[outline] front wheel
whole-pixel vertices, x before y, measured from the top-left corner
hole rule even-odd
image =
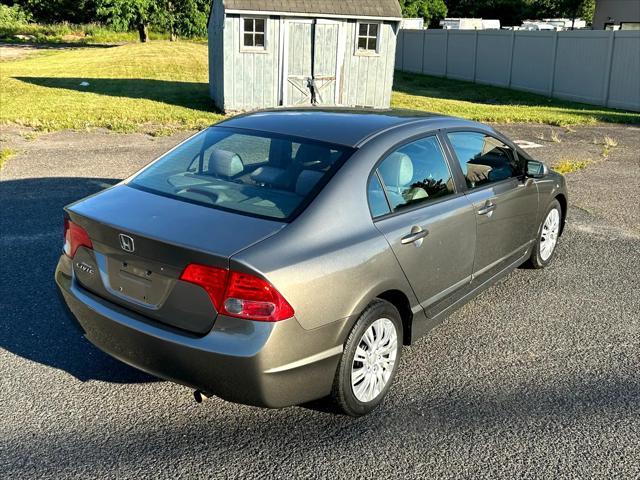
[[[562,210],[558,200],[553,200],[548,208],[543,221],[539,229],[538,234],[529,262],[530,266],[536,269],[544,268],[550,264],[554,256],[561,229],[562,217]]]
[[[399,363],[402,344],[402,322],[397,309],[391,303],[381,300],[376,300],[366,308],[354,326],[346,341],[344,351],[335,378],[331,396],[343,412],[355,417],[367,414],[379,405],[391,386]]]

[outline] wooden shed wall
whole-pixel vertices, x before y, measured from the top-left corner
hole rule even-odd
[[[388,108],[390,104],[390,98],[393,80],[396,44],[396,35],[393,25],[389,23],[382,24],[379,55],[362,55],[356,53],[356,44],[357,22],[348,22],[343,25],[347,29],[345,51],[345,57],[342,78],[342,89],[341,104],[348,106],[367,106],[379,108]]]
[[[241,18],[237,16],[227,16],[225,20],[223,45],[224,57],[224,109],[229,110],[246,110],[271,107],[278,105],[279,97],[279,67],[280,21],[275,18],[267,18],[266,50],[261,52],[244,52],[240,50],[240,24]]]
[[[265,17],[267,22],[267,43],[265,51],[255,52],[241,51],[240,41],[241,16],[225,16],[222,10],[222,0],[215,0],[214,11],[209,27],[209,50],[210,92],[216,106],[225,111],[243,111],[278,106],[281,98],[281,59],[280,44],[282,36],[279,29],[288,24],[277,17]],[[316,76],[330,74],[338,55],[343,56],[343,60],[338,67],[338,104],[345,106],[366,106],[380,108],[389,108],[393,78],[396,44],[396,31],[393,23],[381,23],[380,52],[375,55],[359,54],[356,49],[357,22],[344,20],[333,21],[338,24],[339,33],[330,26],[318,27],[317,41],[327,44],[324,52],[321,45],[316,44]],[[334,96],[332,92],[324,90],[322,97],[324,105],[333,104]],[[294,43],[288,46],[300,54],[300,49],[305,50],[302,45]],[[294,104],[295,96],[288,89],[289,105]],[[284,72],[284,77],[296,73],[293,63],[289,72]],[[336,39],[343,44],[336,49]]]

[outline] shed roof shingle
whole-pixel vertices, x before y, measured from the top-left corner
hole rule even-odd
[[[398,0],[223,0],[226,10],[235,10],[294,13],[320,15],[325,14],[354,17],[370,17],[401,18],[402,16]]]

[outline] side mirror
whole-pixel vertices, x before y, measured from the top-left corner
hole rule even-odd
[[[534,160],[527,160],[527,171],[526,176],[532,178],[541,178],[545,176],[549,173],[549,168],[542,162]]]

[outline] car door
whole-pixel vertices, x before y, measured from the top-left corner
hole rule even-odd
[[[445,156],[441,143],[436,135],[430,135],[397,147],[382,159],[369,180],[369,203],[375,225],[388,241],[421,304],[425,309],[467,284],[471,281],[476,240],[475,212],[472,205],[463,193],[458,191],[450,166]]]
[[[493,275],[523,256],[533,239],[538,206],[538,192],[535,183],[524,178],[524,167],[515,150],[497,137],[483,131],[453,131],[446,134],[466,183],[467,197],[474,207],[477,225],[474,269],[474,277],[480,280]]]

